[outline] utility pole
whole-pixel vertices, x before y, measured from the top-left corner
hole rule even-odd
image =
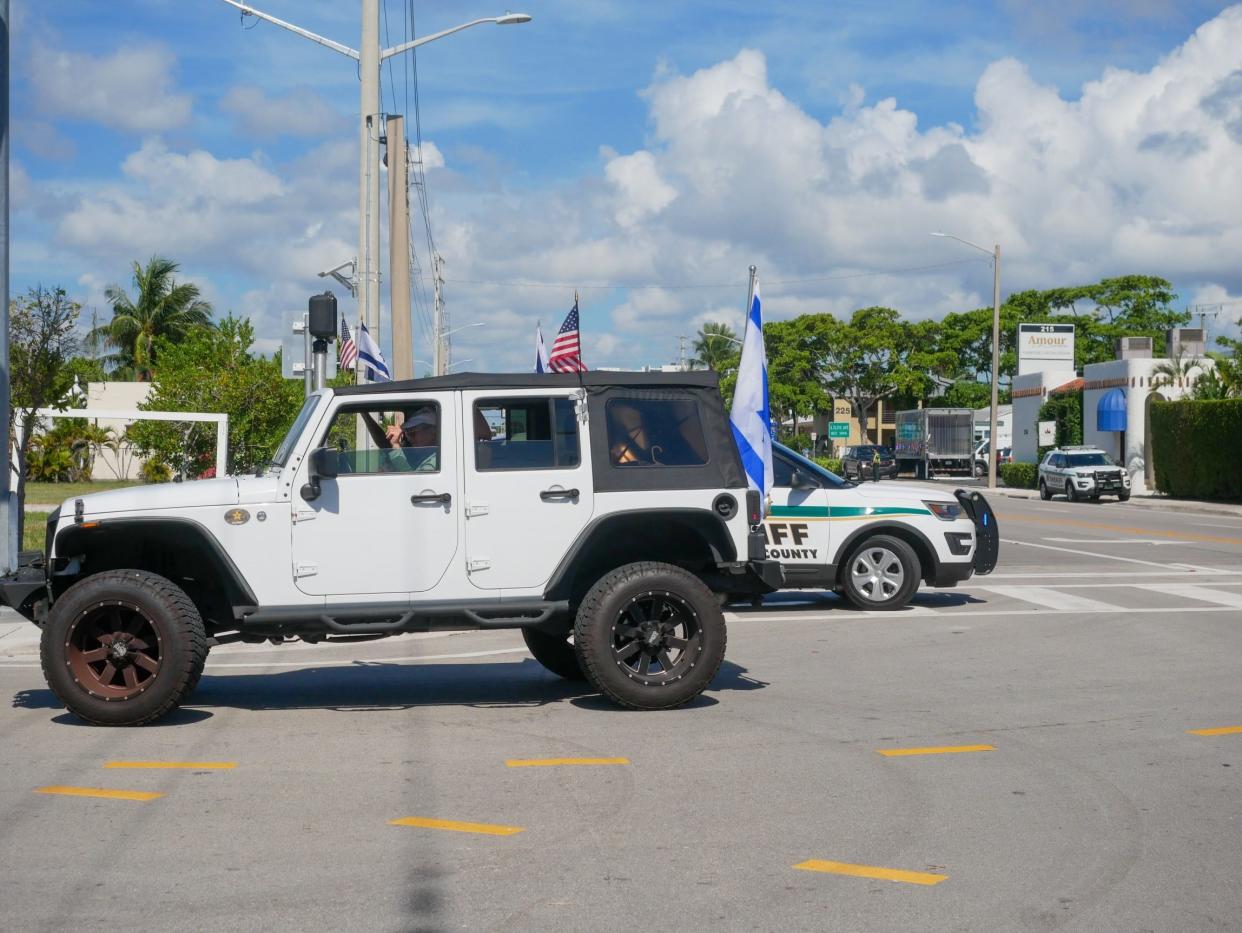
[[[398,381],[413,378],[409,221],[408,159],[403,116],[388,116],[386,157],[387,162],[389,211],[389,261],[390,305],[392,316],[392,348],[393,378]]]
[[[361,0],[361,49],[356,50],[260,11],[239,0],[222,0],[245,15],[257,17],[357,61],[360,83],[359,249],[358,277],[359,323],[365,323],[376,344],[380,342],[380,320],[378,251],[380,247],[380,165],[379,148],[381,141],[380,67],[384,60],[464,29],[486,23],[505,25],[525,23],[532,20],[528,14],[508,13],[502,16],[478,19],[386,49],[380,47],[380,0]],[[358,382],[362,381],[365,367],[359,359],[357,372]]]
[[[433,325],[434,363],[434,375],[443,375],[448,371],[450,352],[448,338],[448,315],[444,308],[442,287],[444,283],[442,275],[443,259],[437,252],[433,257],[434,299]]]
[[[687,337],[684,335],[678,335],[679,347],[679,360],[678,367],[679,371],[686,371],[686,354],[685,349]]]
[[[11,496],[10,441],[11,399],[9,357],[9,181],[9,73],[10,67],[9,0],[0,0],[0,300],[3,304],[0,315],[0,433],[3,437],[3,451],[0,455],[0,471],[3,475],[0,485],[0,573],[8,573],[16,568],[19,548],[16,536],[17,524],[13,506],[21,507],[21,503],[14,503]]]

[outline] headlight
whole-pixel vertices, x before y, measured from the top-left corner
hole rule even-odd
[[[961,517],[962,513],[961,507],[957,502],[934,501],[924,500],[924,503],[931,512],[939,519],[945,521],[953,521]]]
[[[1094,476],[1092,473],[1084,472],[1080,472],[1076,474],[1078,479],[1083,480],[1090,480],[1094,478]]]

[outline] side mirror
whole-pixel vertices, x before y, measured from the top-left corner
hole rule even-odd
[[[804,473],[796,469],[792,472],[791,479],[791,488],[798,490],[812,490],[818,488],[818,484]]]
[[[306,501],[313,501],[318,498],[321,492],[320,479],[335,479],[339,473],[339,465],[338,452],[330,448],[319,448],[312,452],[309,459],[309,482],[303,485],[300,491],[301,497]]]

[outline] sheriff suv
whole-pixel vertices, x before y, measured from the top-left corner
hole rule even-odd
[[[95,724],[136,725],[154,721],[186,700],[202,673],[210,646],[231,643],[353,641],[428,630],[520,628],[534,658],[563,678],[587,678],[601,693],[625,708],[658,709],[682,705],[702,692],[721,666],[727,641],[720,595],[737,589],[771,590],[782,582],[780,563],[764,559],[760,495],[750,492],[712,373],[645,374],[588,373],[535,375],[467,374],[320,391],[308,397],[268,468],[257,474],[97,493],[67,502],[48,518],[45,550],[0,583],[3,601],[42,626],[41,662],[49,687],[74,713]]]
[[[999,557],[999,531],[994,513],[979,491],[945,491],[932,484],[867,483],[857,484],[844,479],[777,443],[773,451],[774,483],[771,506],[763,524],[767,557],[783,564],[786,588],[834,590],[860,610],[891,610],[907,605],[922,583],[934,587],[950,587],[993,570]]]
[[[1127,501],[1131,494],[1131,481],[1128,472],[1108,454],[1094,446],[1068,446],[1047,451],[1038,468],[1038,484],[1041,500],[1050,500],[1056,493],[1064,493],[1069,500],[1090,499],[1097,500],[1103,495],[1116,495],[1120,501]]]

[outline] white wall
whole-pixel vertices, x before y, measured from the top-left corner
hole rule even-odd
[[[89,382],[87,388],[86,409],[105,409],[116,410],[135,409],[147,400],[153,388],[151,382]],[[91,477],[96,480],[135,479],[140,477],[142,462],[133,454],[131,446],[123,443],[118,454],[105,448],[96,455]],[[131,422],[117,419],[98,419],[98,426],[112,429],[119,439]]]
[[[1202,361],[1200,370],[1193,372],[1188,384],[1152,387],[1152,374],[1159,365],[1169,361],[1162,359],[1126,359],[1087,365],[1084,370],[1084,443],[1097,446],[1116,457],[1126,468],[1131,477],[1133,490],[1140,491],[1146,490],[1146,403],[1148,397],[1154,390],[1167,400],[1175,400],[1188,396],[1198,373],[1215,366],[1210,359]],[[1127,423],[1126,432],[1101,431],[1097,428],[1099,400],[1113,388],[1119,388],[1125,394]]]

